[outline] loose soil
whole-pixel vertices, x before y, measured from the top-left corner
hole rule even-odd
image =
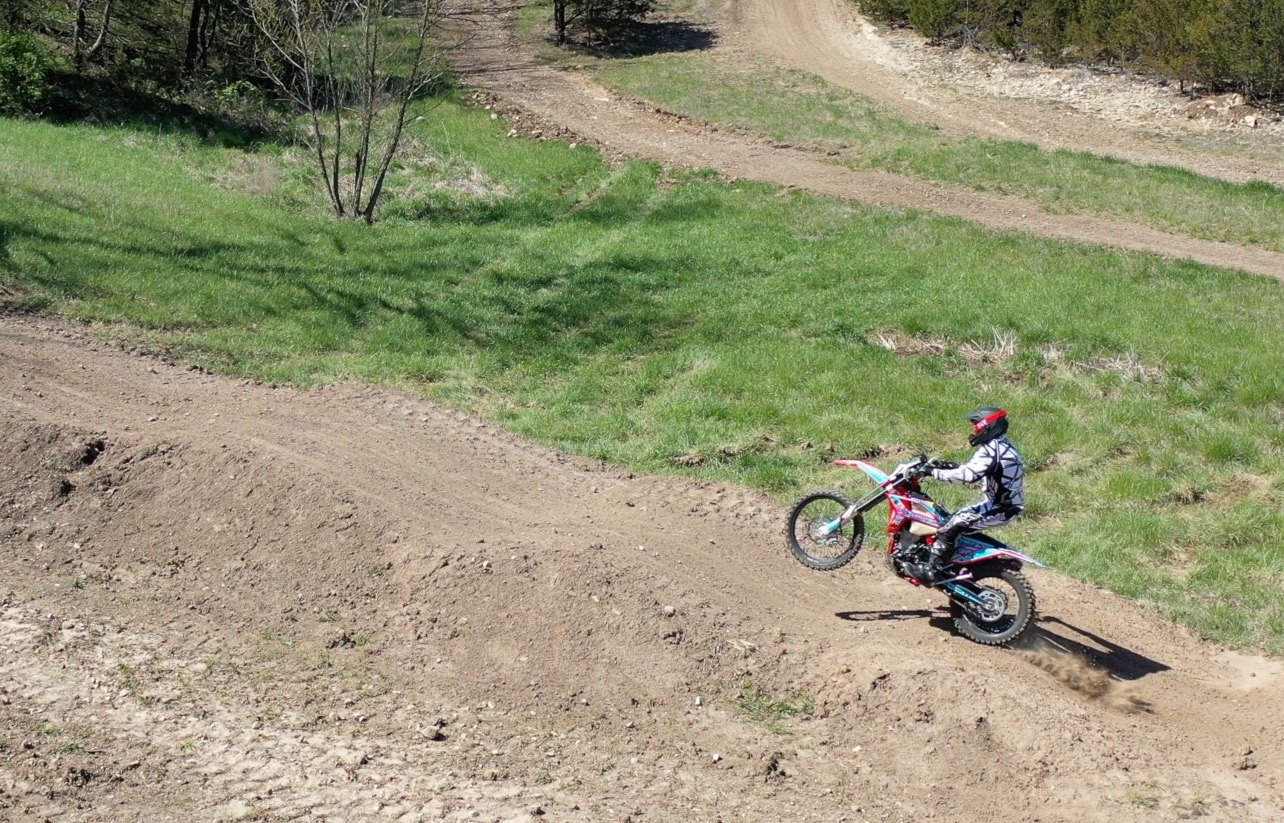
[[[746,488],[631,473],[530,445],[488,423],[394,390],[353,385],[301,390],[229,379],[101,341],[88,329],[39,318],[0,314],[0,820],[24,821],[399,820],[566,821],[1019,821],[1284,820],[1284,743],[1276,726],[1284,708],[1284,662],[1209,645],[1135,604],[1050,571],[1031,571],[1042,613],[1032,643],[1019,649],[982,648],[953,632],[940,598],[888,575],[874,543],[849,567],[827,575],[804,570],[784,550],[782,506]],[[597,111],[613,127],[594,133],[593,107],[572,97],[553,109],[553,81],[613,100],[579,75],[540,70],[510,47],[484,81],[504,103],[622,151],[634,145],[742,175],[745,168],[820,182],[816,158],[667,118],[625,100]],[[744,14],[775,7],[742,3],[727,8]]]

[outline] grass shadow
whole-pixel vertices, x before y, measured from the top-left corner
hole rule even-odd
[[[587,32],[576,38],[567,40],[563,47],[571,51],[599,58],[631,58],[663,54],[710,50],[717,42],[716,33],[711,29],[681,21],[639,22],[608,33],[596,32]]]
[[[261,143],[286,140],[286,134],[273,117],[260,113],[233,114],[208,111],[190,102],[175,99],[163,92],[140,89],[101,73],[63,73],[55,77],[55,89],[43,118],[49,122],[60,124],[86,123],[93,124],[109,123],[146,131],[190,135],[205,143],[242,150]]]
[[[680,321],[661,297],[683,283],[667,256],[617,250],[577,264],[550,267],[519,258],[504,264],[494,263],[460,274],[451,256],[391,253],[376,263],[362,257],[363,245],[350,249],[342,225],[303,237],[289,221],[274,229],[263,225],[251,239],[212,237],[192,226],[155,232],[149,214],[112,214],[90,198],[19,186],[23,200],[37,207],[38,217],[0,220],[0,275],[18,270],[14,250],[24,248],[32,263],[14,285],[31,284],[47,294],[72,300],[111,303],[118,319],[166,332],[195,332],[255,325],[284,338],[319,340],[318,349],[339,346],[362,351],[366,340],[401,329],[395,351],[420,353],[456,350],[463,344],[486,351],[496,364],[512,366],[523,362],[533,348],[543,349],[550,359],[576,359],[607,347],[646,348]],[[119,260],[157,260],[169,283],[186,283],[187,287],[157,289],[142,303],[122,297],[137,288],[128,277],[98,276],[99,269],[120,270]],[[206,292],[199,312],[183,298],[184,290]],[[114,219],[116,230],[110,233],[77,230]]]

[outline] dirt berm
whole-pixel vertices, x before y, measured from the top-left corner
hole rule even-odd
[[[965,821],[1284,820],[1283,664],[1207,645],[1136,605],[1049,571],[1031,573],[1041,598],[1040,648],[1020,651],[983,648],[952,632],[938,599],[884,574],[875,548],[837,574],[813,574],[790,559],[781,541],[782,508],[751,490],[672,477],[636,476],[529,445],[489,424],[394,391],[354,386],[301,391],[221,378],[95,341],[77,327],[6,315],[0,324],[0,816],[12,821],[402,820],[575,821]],[[804,716],[776,717],[773,702],[810,709]]]

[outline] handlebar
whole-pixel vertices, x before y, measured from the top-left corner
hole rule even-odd
[[[900,464],[888,474],[887,479],[884,483],[917,479],[927,474],[933,469],[950,469],[957,468],[958,464],[953,462],[939,459],[935,457],[929,458],[921,453],[911,460]],[[858,467],[866,465],[864,461],[855,459],[834,459],[833,465],[843,467]]]
[[[929,475],[934,469],[953,469],[958,467],[958,463],[934,457],[929,458],[923,455],[918,455],[915,460],[897,467],[901,472],[893,472],[891,477],[903,480],[915,480]]]

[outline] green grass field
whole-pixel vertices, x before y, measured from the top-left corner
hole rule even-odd
[[[917,451],[964,456],[966,411],[983,404],[1004,405],[1030,467],[1028,516],[1005,535],[1059,569],[1141,600],[1220,642],[1284,652],[1284,376],[1284,299],[1279,282],[1188,264],[978,229],[959,220],[900,214],[640,163],[606,164],[588,148],[505,138],[506,124],[449,100],[414,123],[384,221],[372,228],[333,222],[306,187],[304,164],[283,147],[225,150],[183,134],[0,121],[0,285],[11,303],[97,323],[102,334],[142,341],[219,372],[299,384],[355,379],[391,384],[486,416],[541,442],[649,472],[674,472],[750,484],[787,500],[814,486],[861,485],[854,474],[829,467],[831,457],[876,452],[884,465]],[[947,505],[969,499],[969,489],[942,488]]]

